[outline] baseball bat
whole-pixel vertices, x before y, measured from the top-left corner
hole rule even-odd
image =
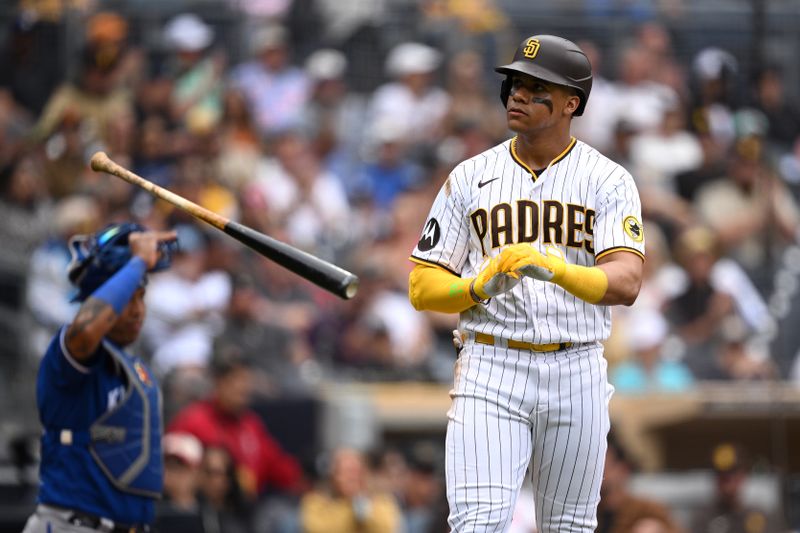
[[[141,188],[186,212],[198,219],[213,226],[264,256],[306,279],[344,299],[350,299],[357,293],[359,279],[354,274],[313,255],[273,238],[247,226],[228,219],[141,177],[110,159],[103,151],[93,154],[90,163],[92,170],[111,174]]]

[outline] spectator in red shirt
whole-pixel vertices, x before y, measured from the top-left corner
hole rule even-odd
[[[236,465],[238,480],[246,494],[255,497],[269,488],[288,493],[298,493],[305,484],[303,473],[297,460],[285,452],[270,434],[257,413],[250,409],[250,401],[254,388],[253,374],[250,362],[235,350],[227,350],[217,354],[213,359],[211,365],[213,388],[209,398],[189,405],[177,414],[169,425],[169,431],[187,432],[193,434],[206,446],[221,446],[230,451]]]

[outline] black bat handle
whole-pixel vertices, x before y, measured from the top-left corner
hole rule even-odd
[[[354,274],[322,259],[284,243],[237,222],[230,221],[225,224],[223,231],[230,236],[291,271],[344,299],[351,299],[357,292],[359,280]]]

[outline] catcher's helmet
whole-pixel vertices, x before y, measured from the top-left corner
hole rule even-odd
[[[501,86],[501,100],[506,106],[511,87],[511,76],[516,73],[523,73],[549,82],[574,88],[579,93],[580,103],[573,116],[582,115],[591,90],[592,82],[591,64],[582,50],[572,41],[553,35],[534,35],[523,40],[515,53],[511,63],[497,67],[495,71],[507,76]]]
[[[68,269],[68,277],[71,283],[77,287],[78,291],[72,301],[83,301],[129,261],[132,256],[128,243],[129,235],[134,232],[145,232],[145,228],[139,224],[127,222],[109,225],[93,235],[76,235],[69,240],[71,259]],[[159,243],[160,259],[150,272],[163,270],[169,267],[172,253],[177,249],[176,241]]]

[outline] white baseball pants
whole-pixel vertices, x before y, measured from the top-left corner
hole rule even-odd
[[[601,343],[584,344],[553,352],[537,352],[478,344],[468,339],[457,360],[446,441],[446,467],[447,495],[450,508],[449,523],[454,533],[507,531],[526,470],[531,474],[538,533],[593,532],[596,526],[596,509],[599,501],[609,423],[608,406],[613,388],[607,381],[606,364]]]

